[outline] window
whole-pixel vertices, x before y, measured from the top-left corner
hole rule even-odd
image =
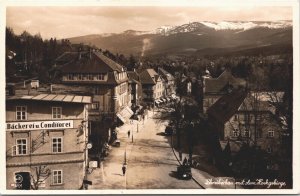
[[[239,133],[238,135],[238,130],[236,129],[234,130],[233,131],[233,137],[238,137]]]
[[[274,137],[274,131],[268,131],[268,137]]]
[[[27,107],[25,106],[16,106],[16,120],[26,120],[27,118]]]
[[[95,89],[94,93],[95,92],[94,94],[96,95],[100,95],[101,93],[101,91],[99,87],[95,87],[94,91]]]
[[[104,74],[97,74],[96,77],[97,80],[104,80]]]
[[[273,151],[272,147],[268,147],[267,150],[268,153],[272,153]]]
[[[26,155],[27,153],[27,139],[16,139],[16,144],[17,145],[13,146],[13,155]]]
[[[56,138],[52,138],[52,152],[54,153],[58,153],[62,152],[62,138],[60,137],[54,137]]]
[[[62,170],[54,170],[53,169],[52,174],[53,185],[62,184],[63,182],[63,174]]]
[[[96,102],[92,103],[92,109],[95,109],[93,110],[98,109],[99,109],[99,102]]]
[[[93,80],[94,78],[92,74],[88,74],[87,78],[88,76],[88,80]]]
[[[257,130],[256,131],[256,138],[261,138],[262,136],[262,131],[263,130],[259,129]]]
[[[68,80],[74,80],[74,75],[72,74],[68,74]]]
[[[78,74],[78,80],[83,80],[83,75],[82,74]]]
[[[61,119],[62,117],[62,108],[60,107],[52,107],[52,118],[55,119]]]
[[[245,130],[244,133],[245,138],[246,137],[250,137],[250,133],[249,130]]]
[[[237,121],[238,119],[238,115],[234,115],[234,121]]]

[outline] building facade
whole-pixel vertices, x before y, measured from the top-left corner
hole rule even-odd
[[[174,76],[165,70],[161,68],[158,68],[158,74],[163,78],[164,82],[165,95],[167,96],[171,96],[171,95],[176,93],[175,90],[175,80]]]
[[[140,80],[140,78],[137,72],[135,71],[127,71],[128,76],[129,80],[129,84],[131,88],[131,106],[134,111],[136,107],[137,109],[137,106],[141,105],[142,101],[142,86]]]
[[[140,76],[140,80],[142,85],[143,97],[143,101],[148,104],[153,105],[156,99],[157,100],[158,100],[166,96],[165,94],[165,90],[163,80],[159,74],[153,69],[145,69],[139,74]]]
[[[88,141],[88,106],[91,102],[91,97],[87,96],[61,95],[53,94],[41,94],[32,96],[13,96],[7,97],[6,104],[6,163],[7,189],[78,189],[82,186],[87,164],[87,152],[86,145]]]
[[[77,52],[77,57],[68,63],[65,64],[61,69],[61,82],[62,84],[71,88],[74,93],[81,93],[83,92],[92,96],[92,103],[89,108],[89,117],[91,130],[90,139],[94,146],[89,150],[89,155],[97,160],[99,160],[107,144],[113,142],[116,138],[115,127],[122,123],[127,122],[133,113],[130,108],[131,104],[131,90],[128,81],[128,77],[126,71],[123,66],[110,59],[97,50],[85,51]]]
[[[207,112],[210,120],[210,125],[219,135],[220,140],[224,145],[229,141],[237,148],[231,148],[233,153],[237,152],[241,146],[245,143],[259,148],[270,155],[278,155],[280,151],[282,129],[279,122],[276,120],[274,107],[267,102],[261,100],[254,96],[253,93],[249,93],[244,91],[236,91],[223,96],[209,108]]]

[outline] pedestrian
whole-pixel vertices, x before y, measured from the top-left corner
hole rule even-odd
[[[128,135],[128,139],[130,136],[130,130],[128,130],[128,134],[127,132]]]
[[[126,171],[126,165],[124,163],[122,167],[123,177],[125,175]]]
[[[185,157],[183,161],[183,165],[187,165],[187,158]]]

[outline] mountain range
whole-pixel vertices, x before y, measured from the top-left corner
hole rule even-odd
[[[132,54],[136,56],[163,55],[175,54],[179,55],[183,54],[188,55],[220,55],[229,54],[238,55],[236,54],[261,53],[291,53],[292,49],[292,21],[233,21],[211,22],[204,21],[202,22],[194,22],[177,26],[163,26],[151,31],[142,31],[128,30],[121,33],[97,34],[68,38],[73,43],[81,43],[94,45],[100,48],[109,50],[114,53],[129,55]]]

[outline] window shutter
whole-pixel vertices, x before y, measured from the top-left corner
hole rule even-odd
[[[17,148],[17,146],[15,144],[12,148],[12,156],[16,156]]]

